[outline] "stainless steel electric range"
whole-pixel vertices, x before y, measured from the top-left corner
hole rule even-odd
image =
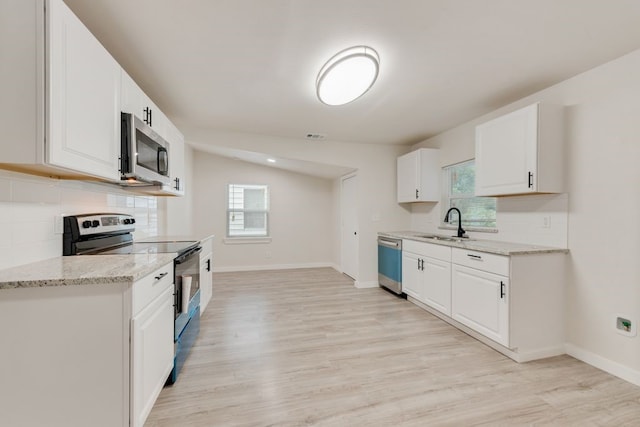
[[[135,218],[131,215],[115,213],[97,213],[64,217],[63,256],[78,255],[121,255],[134,254],[177,253],[174,263],[174,306],[175,320],[174,339],[175,343],[174,368],[167,381],[170,384],[174,383],[197,337],[200,327],[200,278],[199,253],[202,249],[197,241],[178,241],[174,240],[160,241],[156,238],[152,241],[134,241],[132,234],[135,230]],[[191,286],[183,287],[184,277],[191,277]],[[190,289],[188,295],[184,295],[186,288]],[[183,302],[183,298],[188,298],[188,304]]]

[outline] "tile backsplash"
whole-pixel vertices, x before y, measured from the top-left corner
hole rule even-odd
[[[58,180],[5,171],[0,171],[0,269],[11,267],[62,255],[62,232],[55,226],[62,216],[86,213],[107,212],[124,213],[134,215],[136,219],[136,227],[135,238],[159,235],[159,221],[158,202],[155,196],[137,195],[112,185],[76,181]]]

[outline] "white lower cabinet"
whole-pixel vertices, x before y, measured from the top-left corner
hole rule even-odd
[[[404,240],[403,245],[402,286],[405,294],[447,315],[451,314],[451,248],[443,246]]]
[[[402,255],[402,291],[409,296],[419,300],[422,300],[422,277],[420,256],[403,250]]]
[[[404,239],[403,244],[403,290],[411,300],[421,303],[423,307],[444,320],[464,330],[506,355],[519,362],[564,354],[564,286],[565,254],[560,252],[527,254],[506,256]]]
[[[446,315],[451,315],[451,263],[446,261],[425,257],[423,261],[424,286],[423,297],[423,302]]]
[[[453,265],[452,280],[452,318],[497,342],[505,346],[509,347],[509,327],[508,278],[494,274],[458,265]]]
[[[174,342],[173,338],[174,330],[174,315],[173,298],[174,288],[172,284],[153,301],[132,318],[131,327],[131,426],[142,426],[151,410],[173,366],[174,352]]]
[[[213,238],[209,238],[201,241],[202,251],[200,255],[200,288],[201,292],[200,309],[200,315],[202,315],[212,297],[213,279],[212,273],[213,263]]]
[[[173,280],[173,261],[133,283],[126,281],[109,283],[0,289],[0,331],[5,343],[0,354],[0,410],[2,426],[128,427],[142,426],[173,366],[174,347]]]

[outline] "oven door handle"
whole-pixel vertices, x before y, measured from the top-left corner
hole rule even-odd
[[[202,251],[202,247],[198,247],[184,254],[179,257],[175,258],[175,264],[179,264],[183,263],[186,259]]]

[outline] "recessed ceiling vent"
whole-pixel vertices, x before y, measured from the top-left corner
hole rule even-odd
[[[326,134],[316,133],[308,133],[305,135],[305,139],[312,141],[316,141],[325,140],[327,136]]]

